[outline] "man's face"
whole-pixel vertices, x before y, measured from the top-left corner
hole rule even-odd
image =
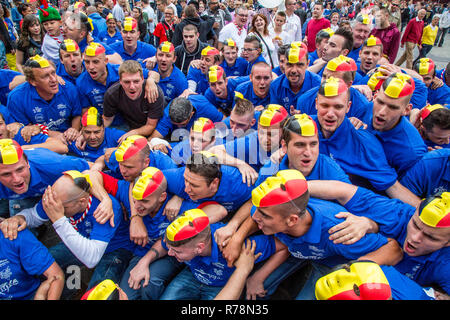
[[[324,49],[328,42],[328,40],[327,38],[320,40],[320,43],[317,43],[316,41],[316,46],[317,54],[319,58],[323,56],[323,53]]]
[[[113,0],[107,0],[105,3],[108,8],[111,9],[113,8],[114,4]]]
[[[185,44],[185,47],[189,50],[194,50],[197,44],[199,33],[193,30],[191,31],[183,31],[183,40]]]
[[[210,197],[217,192],[219,179],[216,178],[217,181],[212,181],[210,185],[208,186],[206,179],[202,176],[198,174],[192,172],[186,167],[184,175],[185,187],[184,191],[188,194],[191,200],[195,201],[206,198]]]
[[[282,135],[282,129],[280,123],[268,127],[258,124],[258,138],[260,146],[267,152],[273,152],[279,149]]]
[[[289,63],[289,61],[286,61],[285,70],[285,74],[288,79],[291,86],[295,86],[297,87],[302,85],[305,77],[306,70],[308,66],[308,59],[307,54],[297,63]]]
[[[251,63],[252,62],[256,60],[261,53],[261,49],[259,47],[257,43],[253,42],[245,42],[242,51],[242,57]]]
[[[444,247],[450,246],[450,228],[435,228],[427,225],[422,222],[418,215],[417,209],[415,213],[411,218],[407,226],[407,233],[403,248],[404,252],[410,256],[416,257],[425,255],[436,251]]]
[[[6,123],[2,117],[0,117],[0,139],[5,139],[9,138],[8,136],[8,132]]]
[[[287,0],[285,3],[286,10],[287,12],[291,12],[295,11],[296,7],[296,0]]]
[[[276,26],[278,27],[282,27],[286,22],[286,18],[282,16],[278,15],[276,15],[274,21]]]
[[[277,233],[286,231],[288,224],[287,219],[282,216],[278,211],[276,205],[271,207],[257,208],[252,217],[252,218],[257,224],[259,229],[266,235],[272,235]]]
[[[226,99],[227,97],[227,79],[223,77],[222,77],[215,82],[210,82],[210,87],[215,96],[221,99]]]
[[[298,170],[306,177],[311,173],[317,161],[319,153],[319,142],[318,135],[313,136],[309,137],[302,136],[292,132],[290,132],[290,139],[287,145],[283,139],[281,143],[283,151],[287,153],[290,168]]]
[[[420,10],[419,10],[418,14],[418,18],[419,20],[423,20],[426,14],[426,10],[422,9]]]
[[[157,51],[156,58],[157,64],[158,62],[158,67],[161,72],[166,72],[171,69],[176,60],[176,58],[175,51],[171,52],[164,52],[158,49]]]
[[[30,171],[28,163],[22,155],[22,158],[15,164],[8,165],[0,164],[0,183],[12,191],[17,194],[23,194],[27,192],[29,187],[30,177]]]
[[[139,39],[140,32],[139,31],[137,28],[137,27],[129,31],[127,31],[123,29],[122,30],[121,32],[124,43],[124,45],[129,46],[136,46]]]
[[[401,117],[406,115],[410,113],[411,108],[411,104],[407,103],[407,97],[400,98],[396,99],[390,97],[385,94],[382,88],[375,94],[373,101],[373,117],[372,124],[375,130],[380,131],[388,131],[395,127],[400,120]]]
[[[245,132],[253,126],[256,120],[254,118],[253,114],[249,113],[250,114],[238,115],[233,111],[231,111],[230,116],[230,127],[232,131],[234,136],[237,137],[243,136]]]
[[[164,4],[160,1],[158,1],[156,2],[157,8],[158,10],[162,12],[164,12],[164,8],[165,8]]]
[[[164,18],[166,22],[170,24],[170,22],[171,24],[174,17],[174,13],[172,9],[173,8],[165,8],[164,13]]]
[[[209,4],[209,8],[212,12],[216,12],[219,8],[219,1],[217,0],[210,0]]]
[[[115,19],[111,18],[113,19],[108,19],[108,21],[106,22],[108,30],[112,31],[116,29],[116,23]]]
[[[354,48],[358,48],[366,41],[369,36],[371,30],[369,25],[367,25],[360,23],[356,23],[356,24],[353,29],[353,46]]]
[[[212,132],[209,132],[212,130],[209,130],[203,133],[199,132],[195,132],[191,130],[190,133],[189,137],[190,141],[190,145],[192,152],[193,153],[197,153],[206,149],[213,141]]]
[[[312,14],[312,18],[315,19],[319,19],[322,15],[323,11],[323,7],[320,5],[315,5],[313,8]]]
[[[377,28],[381,28],[379,27],[384,26],[385,23],[388,18],[388,14],[385,13],[381,11],[377,11],[375,14],[375,24]]]
[[[434,70],[429,73],[425,75],[422,75],[423,82],[424,82],[427,87],[430,87],[433,81],[435,75],[435,71]]]
[[[440,18],[437,16],[438,17],[434,17],[432,20],[432,24],[433,26],[437,26],[439,22]]]
[[[120,79],[120,83],[122,87],[129,99],[134,100],[138,99],[141,95],[143,88],[144,79],[143,78],[139,72],[135,73],[124,73],[122,74]]]
[[[280,55],[279,60],[279,64],[280,70],[284,75],[285,71],[285,67],[288,60],[287,60],[285,55]]]
[[[55,36],[59,35],[60,29],[59,31],[61,24],[61,20],[49,20],[51,21],[46,21],[42,23],[44,28],[49,35],[51,36]]]
[[[68,52],[61,49],[60,50],[60,56],[61,54],[60,60],[63,64],[67,73],[71,76],[74,77],[78,77],[81,73],[83,71],[83,67],[82,62],[83,62],[82,57],[80,50],[78,50],[74,52]]]
[[[174,247],[168,244],[167,245],[168,249],[169,249],[167,254],[176,258],[178,262],[182,262],[189,261],[193,259],[197,256],[196,251],[196,249],[191,243],[187,243],[180,246]]]
[[[29,81],[31,85],[32,85],[40,92],[45,93],[49,95],[53,95],[57,93],[59,89],[56,72],[54,66],[50,66],[45,68],[33,68],[34,79]]]
[[[339,95],[332,97],[326,97],[321,95],[317,95],[316,104],[318,121],[319,121],[322,131],[331,135],[337,130],[344,120],[346,115],[349,110],[351,104],[348,100],[348,92],[344,92]]]
[[[450,142],[450,130],[446,130],[439,127],[439,126],[435,125],[431,130],[427,130],[426,128],[422,126],[422,132],[423,132],[425,136],[424,138],[429,140],[434,143],[438,145],[449,144]]]
[[[223,56],[225,60],[228,64],[233,65],[235,62],[238,56],[238,49],[239,48],[235,47],[224,46],[223,51]]]
[[[270,84],[272,80],[272,73],[270,67],[262,66],[257,66],[252,69],[252,73],[250,75],[250,79],[253,85],[253,89],[255,94],[259,97],[265,97],[269,93],[270,85]]]
[[[375,68],[379,61],[382,57],[381,46],[376,45],[378,46],[368,47],[367,46],[362,48],[359,53],[361,62],[360,68],[365,71],[368,71],[374,68]]]
[[[125,181],[131,182],[135,180],[144,169],[148,166],[149,162],[149,158],[145,159],[144,160],[142,156],[138,151],[138,153],[134,155],[126,160],[119,162],[119,168],[122,175]]]
[[[323,49],[323,52],[322,59],[326,61],[330,61],[330,60],[339,56],[339,55],[343,54],[343,47],[345,42],[345,38],[339,35],[332,35],[326,44]]]
[[[107,61],[108,61],[104,53],[93,57],[91,56],[84,55],[84,62],[86,69],[93,80],[98,81],[99,81],[107,75]]]
[[[160,192],[154,192],[142,200],[137,200],[133,198],[133,201],[137,214],[142,217],[146,216],[151,213],[155,212],[156,210],[160,205],[161,196]],[[164,199],[165,201],[165,197],[163,197]]]
[[[200,61],[200,69],[203,74],[207,74],[208,71],[210,67],[216,64],[215,57],[216,56],[210,55],[202,55]]]
[[[394,12],[399,10],[400,6],[400,5],[399,1],[393,1],[391,4],[391,11],[393,11]]]
[[[240,27],[242,27],[246,25],[248,20],[248,10],[244,10],[242,9],[239,11],[240,12],[235,14],[235,23]]]
[[[81,30],[80,23],[76,21],[70,17],[68,17],[64,20],[63,25],[63,29],[62,27],[64,39],[71,39],[78,43],[82,40]]]
[[[104,137],[104,126],[89,125],[82,128],[81,133],[83,137],[87,144],[88,145],[93,148],[97,148],[103,143]]]

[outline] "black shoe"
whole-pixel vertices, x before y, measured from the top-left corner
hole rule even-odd
[[[438,46],[438,47],[442,47],[442,44],[441,44],[439,45]]]

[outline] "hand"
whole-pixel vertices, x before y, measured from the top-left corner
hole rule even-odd
[[[109,162],[109,160],[112,154],[117,148],[109,148],[105,150],[104,155],[105,162]]]
[[[444,149],[440,146],[433,146],[435,147],[428,146],[427,148],[428,152],[430,152],[435,150]]]
[[[286,152],[281,149],[283,148],[281,148],[279,149],[273,153],[272,154],[270,158],[270,161],[276,164],[280,163],[283,157],[285,156]]]
[[[140,289],[142,280],[143,280],[143,282],[142,286],[145,287],[149,284],[150,274],[149,267],[146,263],[142,263],[141,264],[142,258],[130,272],[130,276],[128,280],[128,283],[129,287],[135,290]]]
[[[225,226],[220,228],[216,230],[214,234],[214,238],[220,250],[223,251],[223,249],[228,243],[231,238],[236,231],[237,230],[230,225],[231,224],[226,224]]]
[[[168,154],[168,147],[171,151],[172,149],[173,148],[169,145],[161,144],[156,144],[158,145],[154,145],[151,149],[154,151],[157,150],[162,152],[166,154]]]
[[[149,70],[153,70],[156,65],[157,61],[156,60],[156,56],[152,57],[150,57],[143,60],[144,63],[146,63],[146,68]]]
[[[85,148],[87,144],[87,143],[83,135],[81,133],[75,141],[75,145],[77,149],[81,150],[85,150]]]
[[[107,196],[105,199],[100,202],[95,211],[93,215],[97,222],[101,224],[104,224],[109,220],[111,227],[115,228],[114,219],[114,213],[111,199]]]
[[[65,81],[61,76],[57,75],[57,80],[59,84],[64,86],[65,85]]]
[[[435,299],[438,300],[450,300],[450,296],[444,293],[440,292],[436,290],[435,291]]]
[[[4,220],[0,223],[0,228],[5,238],[7,238],[10,240],[15,240],[17,237],[18,232],[19,232],[23,230],[27,227],[27,224],[25,218],[21,215],[17,215]]]
[[[264,106],[260,105],[254,107],[255,111],[263,111],[265,109]]]
[[[77,139],[80,134],[81,136],[81,132],[77,130],[74,128],[68,128],[64,133],[64,137],[68,143],[71,143]]]
[[[136,130],[132,130],[130,131],[129,131],[121,136],[118,140],[118,144],[120,145],[124,140],[130,136],[135,135],[137,134]]]
[[[186,98],[190,95],[197,94],[197,93],[192,91],[189,89],[185,89],[181,95],[179,96],[182,97]]]
[[[301,111],[296,109],[295,107],[291,105],[290,108],[290,114],[292,115],[297,114],[301,114]]]
[[[64,216],[64,209],[63,205],[61,201],[53,191],[51,187],[52,186],[48,186],[42,198],[42,202],[43,208],[46,213],[48,217],[52,222],[53,223]]]
[[[250,239],[246,239],[246,244],[244,243],[243,242],[241,252],[239,257],[234,264],[236,268],[245,269],[248,274],[252,271],[255,261],[263,254],[260,252],[255,255],[256,244],[255,240],[250,241]]]
[[[262,281],[253,275],[247,279],[246,288],[247,286],[247,292],[246,299],[249,300],[256,300],[256,297],[264,297],[268,291],[264,289],[263,281]]]
[[[197,60],[192,60],[190,64],[190,66],[195,68],[200,69],[201,61],[200,59],[195,59]]]
[[[227,260],[227,266],[231,268],[238,257],[239,257],[241,249],[243,242],[236,240],[236,238],[232,236],[229,240],[225,247],[222,249],[222,253],[223,257]]]
[[[146,82],[145,89],[145,93],[144,98],[146,98],[147,99],[149,103],[154,103],[157,99],[159,95],[158,85],[152,79],[148,78]]]
[[[129,300],[129,299],[126,293],[118,286],[117,285],[117,289],[119,293],[119,300]]]
[[[368,101],[372,101],[373,99],[373,93],[371,89],[366,85],[353,85],[355,86],[351,86],[356,89],[360,92],[366,97]]]
[[[177,217],[181,207],[183,200],[182,198],[177,196],[173,196],[166,204],[165,209],[164,207],[163,215],[165,215],[169,221],[172,221]]]
[[[364,130],[365,129],[367,128],[367,124],[366,124],[357,118],[355,117],[350,117],[349,119],[352,124],[355,128],[357,130],[361,128],[361,126]]]
[[[31,141],[31,137],[32,137],[40,133],[41,133],[41,129],[39,126],[35,125],[29,125],[22,128],[21,134],[22,138],[28,143]]]
[[[240,172],[242,176],[242,182],[247,184],[249,187],[255,183],[257,181],[258,177],[258,172],[255,171],[251,166],[244,162],[240,164],[237,167]]]
[[[143,222],[141,217],[138,216],[133,218],[130,222],[130,240],[134,242],[136,244],[142,247],[144,247],[148,244],[149,240],[147,229],[144,223]]]
[[[432,90],[434,90],[438,88],[443,86],[444,84],[444,82],[439,78],[435,76],[433,79],[431,87]]]
[[[47,279],[48,280],[43,281],[37,290],[35,294],[34,300],[48,300],[48,293],[50,289],[51,285],[52,282],[59,279],[59,277],[57,276],[53,276]]]
[[[352,244],[360,240],[363,236],[367,234],[370,228],[369,220],[365,217],[356,216],[348,212],[341,212],[335,215],[338,218],[345,218],[345,221],[329,229],[329,234],[331,234],[329,238],[335,244]]]

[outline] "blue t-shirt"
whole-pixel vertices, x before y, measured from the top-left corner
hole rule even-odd
[[[303,83],[301,88],[299,92],[295,93],[291,90],[289,81],[286,75],[282,75],[277,78],[271,82],[270,87],[270,103],[282,105],[290,113],[290,106],[297,107],[297,101],[303,94],[309,90],[314,87],[320,86],[321,81],[321,77],[307,70],[306,69]]]
[[[307,181],[308,180],[336,180],[348,183],[351,183],[347,175],[337,163],[329,157],[323,154],[319,154],[315,165],[313,169],[309,175],[305,177]],[[269,160],[259,171],[259,176],[257,180],[254,185],[256,187],[263,182],[269,177],[276,174],[278,171],[290,169],[289,164],[289,160],[286,154],[278,165]]]
[[[354,116],[365,123],[369,123],[370,119],[371,119],[373,106],[361,92],[351,86],[349,89],[350,93],[350,99],[349,99],[352,103],[348,112],[346,116],[349,118]],[[299,97],[295,106],[297,111],[298,110],[309,115],[317,115],[316,100],[319,90],[319,86],[310,89]]]
[[[251,74],[252,66],[259,62],[267,62],[263,56],[261,55],[260,55],[252,62],[248,62],[247,67],[247,68],[244,75],[248,75],[247,76]]]
[[[114,36],[111,37],[107,31],[103,31],[99,32],[98,36],[97,36],[100,41],[105,43],[108,45],[110,45],[116,42],[120,42],[124,40],[123,39],[120,31],[116,26],[116,31],[114,35]]]
[[[59,154],[44,148],[35,148],[37,149],[24,150],[24,152],[27,156],[30,168],[30,180],[28,190],[25,194],[16,194],[11,190],[0,184],[0,199],[20,199],[29,198],[42,195],[47,187],[55,182],[62,175],[64,171],[72,170],[76,170],[81,172],[85,170],[89,170],[89,165],[85,160],[74,157],[62,155]]]
[[[382,265],[381,268],[387,279],[391,289],[392,300],[435,300],[426,293],[425,289],[415,282],[399,272],[392,266],[388,266]]]
[[[192,202],[199,204],[208,201],[214,201],[225,207],[228,212],[233,212],[240,208],[251,196],[252,187],[248,187],[247,184],[242,182],[242,175],[237,168],[224,165],[221,165],[221,170],[222,174],[217,192],[211,197],[198,200]],[[168,182],[168,192],[169,192],[187,200],[191,200],[189,196],[185,191],[185,185],[184,174],[186,167],[175,168],[177,169],[162,170]]]
[[[184,129],[188,131],[188,133],[193,124],[198,118],[203,117],[207,118],[214,122],[220,122],[223,118],[223,114],[219,112],[217,108],[208,101],[204,96],[200,95],[189,95],[188,99],[192,104],[194,108],[195,112],[186,126],[182,128],[177,128],[171,121],[169,115],[170,104],[165,107],[163,117],[159,120],[155,130],[165,137],[171,133],[176,129]]]
[[[10,91],[9,86],[10,82],[14,79],[15,76],[22,75],[20,72],[11,70],[4,69],[0,69],[0,103],[3,105],[7,105],[7,97],[11,90]]]
[[[420,198],[425,198],[439,192],[446,192],[450,191],[450,149],[440,149],[429,152],[411,168],[406,173],[400,181],[400,183]]]
[[[161,88],[164,94],[165,99],[167,103],[168,103],[175,98],[181,95],[188,87],[188,83],[185,75],[182,73],[180,69],[173,65],[173,71],[169,76],[165,78],[161,78],[158,84]],[[157,63],[153,71],[158,72],[158,66]]]
[[[44,143],[48,139],[48,135],[41,133],[35,135],[30,138],[30,142],[26,142],[23,138],[21,134],[22,131],[24,127],[22,127],[22,129],[21,127],[15,136],[14,136],[13,140],[14,140],[22,146],[23,145],[31,145]]]
[[[225,285],[235,269],[235,267],[229,268],[226,260],[223,256],[214,238],[214,232],[225,225],[222,223],[216,223],[211,225],[211,256],[197,256],[190,261],[186,261],[183,263],[187,264],[195,278],[204,285],[217,287],[221,287]],[[256,244],[255,254],[262,253],[262,255],[254,262],[257,263],[265,260],[275,253],[275,241],[273,237],[262,235],[248,237],[251,240],[255,240]],[[162,243],[164,249],[168,251],[169,249],[164,241]]]
[[[39,276],[43,274],[55,261],[47,249],[27,228],[18,232],[16,240],[10,240],[0,235],[0,300],[29,300],[34,298],[35,292],[40,285]]]
[[[217,97],[213,92],[210,87],[208,88],[204,94],[204,95],[208,100],[209,102],[219,109],[225,110],[229,113],[234,105],[235,91],[236,88],[239,83],[238,81],[234,79],[228,78],[227,81],[227,97],[224,99]]]
[[[311,198],[310,199],[307,206],[307,211],[312,215],[312,222],[308,231],[303,235],[299,237],[294,237],[284,233],[276,233],[274,236],[287,246],[291,255],[299,259],[303,259],[314,260],[329,267],[333,267],[346,262],[350,260],[354,260],[378,249],[387,243],[387,239],[380,234],[367,234],[357,242],[351,245],[335,244],[329,238],[329,234],[328,230],[332,227],[344,221],[344,219],[334,217],[337,213],[347,211],[343,207],[333,202]],[[251,215],[255,214],[256,206],[251,209]]]
[[[49,102],[40,97],[35,88],[26,81],[11,91],[8,97],[7,107],[13,120],[25,125],[32,124],[44,124],[51,130],[63,132],[72,126],[71,122],[74,117],[81,116],[81,106],[77,89],[72,83],[67,83],[63,86],[59,84],[59,90]]]
[[[362,45],[358,48],[355,48],[351,51],[349,52],[347,56],[355,61],[355,63],[361,63],[359,55],[360,51],[361,50],[363,46]]]
[[[313,62],[319,58],[318,56],[317,49],[312,52],[308,53],[309,65],[310,66],[311,66],[315,63]]]
[[[236,91],[242,94],[244,98],[252,102],[255,107],[261,105],[265,108],[269,103],[270,105],[270,92],[263,98],[258,97],[255,93],[253,89],[253,85],[251,81],[245,81],[237,86],[235,91]]]
[[[56,66],[56,74],[63,78],[66,82],[69,82],[76,86],[76,78],[68,74],[63,63],[59,62],[58,63]],[[86,70],[83,61],[82,66],[82,72]]]
[[[77,149],[75,141],[68,145],[69,152],[73,155],[84,159],[88,161],[95,162],[96,159],[103,155],[106,149],[118,147],[118,141],[120,137],[126,133],[125,131],[113,128],[106,127],[108,128],[104,128],[104,139],[102,143],[99,147],[95,148],[91,147],[87,143],[84,150]]]
[[[376,190],[383,191],[392,186],[397,180],[397,174],[393,168],[389,166],[382,145],[374,135],[365,130],[356,130],[346,116],[343,121],[330,138],[326,139],[323,135],[320,124],[316,116],[312,116],[318,127],[320,144],[319,145],[320,153],[327,155],[336,161],[347,174],[352,182],[356,179],[363,178],[369,181]]]
[[[195,92],[199,94],[204,95],[204,94],[209,87],[209,83],[206,75],[202,73],[201,69],[197,68],[190,66],[187,75],[187,81],[193,81],[197,84]]]
[[[156,55],[156,49],[153,45],[137,40],[137,47],[134,53],[131,55],[126,52],[124,48],[124,43],[123,41],[111,43],[110,47],[121,56],[124,61],[129,60],[133,60],[137,61],[141,64],[143,69],[146,69],[146,66],[143,60],[152,57]]]
[[[417,129],[410,123],[408,119],[402,116],[398,124],[390,130],[381,132],[374,129],[371,120],[368,124],[367,130],[376,136],[381,143],[389,165],[396,170],[399,177],[402,177],[406,171],[410,168],[427,153],[427,147]]]
[[[178,165],[185,165],[189,159],[192,155],[192,150],[190,144],[190,139],[185,139],[180,142],[175,143],[172,145],[172,149],[168,149],[169,153],[168,154],[174,162]],[[212,146],[223,144],[224,140],[216,137],[215,142]]]
[[[432,105],[437,104],[447,105],[450,104],[450,87],[449,87],[444,83],[441,87],[434,89],[431,88],[431,84],[428,88],[427,102]]]
[[[248,63],[245,59],[241,57],[237,57],[237,58],[234,65],[232,66],[228,65],[228,64],[224,58],[223,62],[218,66],[220,66],[224,69],[226,77],[239,76],[245,76],[248,64]]]

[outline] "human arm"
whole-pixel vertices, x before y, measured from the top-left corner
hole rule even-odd
[[[395,265],[401,261],[403,257],[403,250],[399,245],[397,241],[391,238],[387,238],[387,243],[376,250],[368,253],[358,258],[358,260],[369,260],[374,262],[380,265]]]
[[[64,287],[64,273],[56,262],[52,262],[54,263],[42,274],[48,279],[41,283],[37,290],[35,294],[34,300],[59,300],[61,294]]]
[[[22,149],[24,150],[36,148],[45,148],[60,154],[66,154],[68,151],[68,146],[65,144],[59,139],[51,137],[48,137],[48,138],[45,142],[37,144],[21,145]]]
[[[121,136],[118,141],[118,144],[121,144],[123,140],[132,135],[140,135],[145,137],[149,137],[153,132],[158,122],[158,119],[155,119],[147,118],[147,121],[145,125],[135,129],[129,131]]]
[[[115,227],[114,220],[114,213],[112,205],[112,201],[110,198],[103,185],[103,179],[98,171],[94,170],[87,170],[82,173],[88,174],[90,178],[92,186],[91,185],[90,193],[100,201],[100,203],[94,212],[94,217],[98,223],[103,224],[109,220],[111,227]]]
[[[385,191],[387,195],[391,198],[395,198],[400,200],[416,208],[418,207],[421,201],[419,197],[418,197],[413,193],[405,187],[398,181],[397,180],[394,184]]]

